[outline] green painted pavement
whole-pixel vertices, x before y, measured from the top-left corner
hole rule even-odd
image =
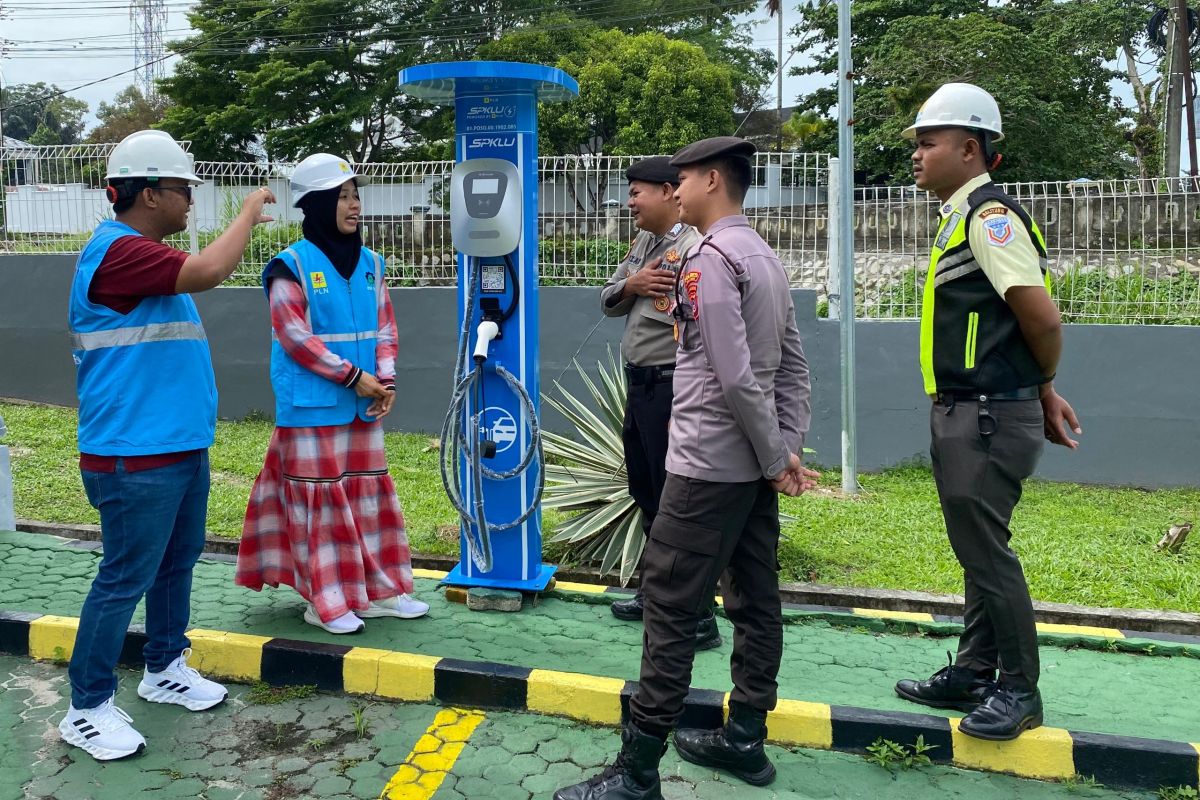
[[[365,633],[354,636],[333,636],[302,622],[303,600],[289,588],[258,593],[234,586],[231,563],[206,560],[197,565],[194,582],[192,620],[194,627],[386,649],[628,679],[638,678],[642,626],[613,619],[606,605],[548,597],[516,614],[476,612],[442,599],[431,580],[418,580],[417,593],[432,604],[430,616],[417,620],[369,619]],[[1067,729],[1186,741],[1200,740],[1200,698],[1180,688],[1200,686],[1200,660],[1046,647],[1042,648],[1042,689],[1047,704],[1045,725]],[[809,622],[786,627],[784,659],[779,678],[781,697],[839,705],[936,713],[898,699],[892,688],[898,678],[927,675],[944,665],[954,639],[862,631]],[[40,534],[0,533],[0,608],[77,616],[99,556]],[[697,655],[691,684],[708,689],[729,690],[728,664],[732,638],[730,625],[719,620],[726,642],[721,648]]]
[[[354,722],[356,700],[323,694],[285,701],[276,705],[255,705],[247,687],[231,686],[230,700],[212,710],[193,714],[179,707],[144,703],[135,694],[139,673],[121,669],[118,705],[130,714],[147,740],[147,751],[133,758],[102,764],[58,740],[56,726],[68,704],[67,674],[63,667],[0,656],[0,731],[6,746],[0,749],[0,800],[290,800],[294,798],[342,800],[377,798],[441,709],[427,704],[366,703],[362,736]],[[1037,782],[934,765],[893,774],[858,757],[838,753],[769,747],[780,774],[773,786],[760,790],[682,761],[670,749],[661,764],[665,800],[812,800],[886,797],[890,800],[984,800],[1092,798],[1096,800],[1151,800],[1152,795]],[[594,774],[612,759],[620,743],[616,732],[558,719],[515,713],[487,712],[432,800],[549,800],[554,790]]]

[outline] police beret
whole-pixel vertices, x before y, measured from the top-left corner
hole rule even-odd
[[[742,138],[731,136],[722,136],[705,139],[695,142],[679,150],[670,160],[671,166],[680,167],[721,158],[740,157],[748,159],[755,154],[757,149],[754,144]]]
[[[672,165],[669,156],[657,156],[640,160],[632,164],[626,171],[626,179],[632,181],[641,181],[656,184],[668,183],[678,185],[679,183],[678,169]]]

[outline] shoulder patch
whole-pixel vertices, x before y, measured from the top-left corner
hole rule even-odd
[[[1002,205],[1000,205],[981,211],[979,214],[980,219],[986,219],[989,217],[999,215],[1007,215],[1009,212],[1008,208]]]
[[[669,230],[669,235],[673,237],[677,237],[682,231],[684,226],[682,222],[678,222]]]
[[[701,271],[693,269],[684,274],[681,281],[684,287],[687,299],[692,308],[693,314],[693,319],[698,320],[699,316],[698,295],[698,287],[701,277]]]
[[[992,218],[983,221],[983,226],[986,232],[989,245],[995,247],[1005,247],[1015,238],[1010,218],[1006,215]]]

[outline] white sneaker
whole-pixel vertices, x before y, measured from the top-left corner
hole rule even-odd
[[[362,617],[366,618],[383,617],[395,617],[405,619],[411,619],[424,616],[429,610],[429,605],[414,598],[407,594],[402,594],[398,596],[378,601],[372,601],[368,609],[358,614]]]
[[[332,634],[353,634],[361,631],[366,627],[361,619],[351,611],[329,622],[322,621],[313,606],[309,604],[304,613],[304,621],[312,625],[319,627]]]
[[[145,748],[145,739],[132,725],[130,716],[114,705],[115,695],[94,709],[78,710],[72,705],[58,727],[61,737],[66,743],[81,748],[97,760],[104,761],[122,758],[138,753]]]
[[[222,702],[228,695],[224,686],[201,676],[198,671],[188,666],[186,660],[191,654],[191,649],[187,647],[177,659],[160,672],[145,671],[138,689],[138,696],[150,702],[182,705],[190,711],[206,710]]]

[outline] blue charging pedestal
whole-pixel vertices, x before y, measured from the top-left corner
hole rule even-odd
[[[520,296],[512,317],[500,324],[501,337],[491,343],[482,378],[484,412],[478,433],[495,443],[496,455],[486,461],[489,468],[499,473],[514,468],[529,445],[531,433],[513,390],[494,370],[501,365],[525,387],[540,415],[538,265],[538,179],[537,102],[562,102],[578,95],[578,82],[560,70],[535,64],[479,61],[439,63],[405,68],[399,74],[400,89],[413,97],[455,107],[456,163],[478,159],[500,159],[515,165],[520,181],[522,208],[519,238],[510,259],[519,277]],[[467,522],[462,524],[459,563],[443,582],[451,585],[532,591],[544,591],[557,567],[542,563],[541,512],[539,507],[518,527],[492,532],[492,568],[484,573],[469,555]],[[472,258],[462,253],[458,254],[458,328],[469,319],[471,349],[476,345],[475,328],[482,318],[481,298],[490,298],[503,307],[511,301],[513,291],[503,258]],[[536,493],[541,465],[536,463],[520,475],[507,480],[484,479],[482,492],[486,521],[498,525],[517,519]],[[459,473],[465,500],[473,501],[470,484],[465,463]],[[474,307],[468,308],[471,280],[478,280],[474,270],[483,270]],[[490,191],[494,185],[490,178],[476,183]],[[478,410],[469,402],[465,417]]]

